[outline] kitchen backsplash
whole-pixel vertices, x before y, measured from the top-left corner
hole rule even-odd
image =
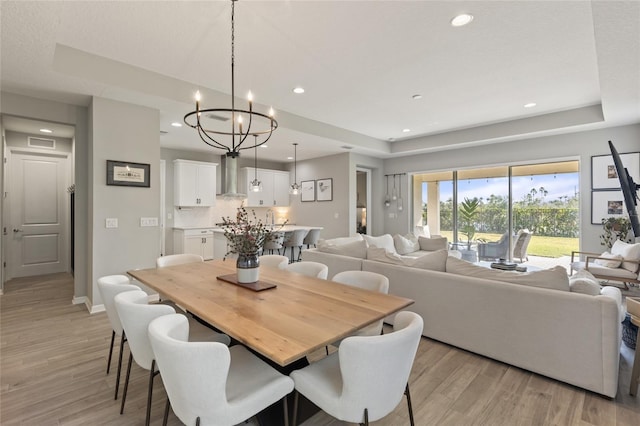
[[[235,218],[237,212],[237,208],[241,206],[243,200],[226,200],[221,197],[217,197],[215,207],[206,208],[198,207],[190,208],[174,209],[174,227],[182,228],[183,227],[211,227],[222,222],[223,217]],[[275,207],[271,209],[274,213],[274,220],[276,224],[284,223],[288,218],[289,209],[286,207]],[[256,217],[266,223],[266,214],[269,209],[264,207],[248,207],[247,209],[250,214],[252,210],[255,211]]]

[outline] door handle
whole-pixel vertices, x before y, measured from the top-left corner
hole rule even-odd
[[[23,230],[18,228],[14,228],[13,231],[14,233],[23,232]]]

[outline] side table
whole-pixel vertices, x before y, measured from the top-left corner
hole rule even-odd
[[[639,327],[636,342],[636,346],[633,366],[631,375],[630,386],[630,390],[629,392],[631,396],[635,396],[638,389],[640,378],[640,318],[631,314],[630,319],[633,324]]]

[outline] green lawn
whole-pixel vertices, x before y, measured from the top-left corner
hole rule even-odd
[[[545,236],[538,236],[534,234],[531,239],[527,251],[528,254],[536,256],[553,257],[567,256],[571,255],[571,251],[579,251],[578,238],[549,237]],[[502,234],[493,234],[477,233],[474,238],[476,240],[483,239],[487,241],[498,241]],[[441,234],[447,237],[449,241],[452,241],[452,231],[442,231]]]

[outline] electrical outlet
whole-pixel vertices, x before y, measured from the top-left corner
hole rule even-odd
[[[116,218],[106,218],[105,221],[105,227],[108,228],[118,228],[118,219]]]
[[[143,227],[157,227],[158,225],[158,218],[156,217],[141,217],[140,220],[140,226]]]

